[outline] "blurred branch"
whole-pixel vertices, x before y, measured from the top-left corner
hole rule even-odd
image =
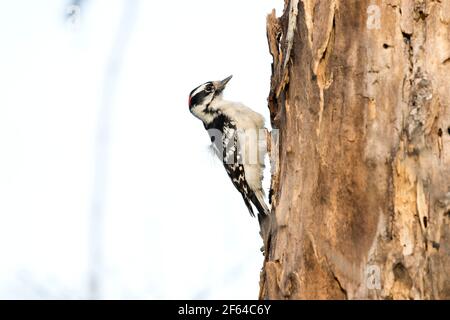
[[[97,129],[95,145],[95,156],[93,192],[91,202],[90,245],[90,264],[89,287],[90,299],[101,299],[101,295],[103,264],[102,244],[104,218],[105,200],[107,182],[107,177],[109,166],[109,153],[111,126],[111,118],[113,110],[113,101],[117,83],[118,77],[130,35],[134,24],[138,6],[138,0],[128,0],[123,2],[123,10],[121,19],[113,45],[109,56],[104,79],[102,98],[97,120]]]

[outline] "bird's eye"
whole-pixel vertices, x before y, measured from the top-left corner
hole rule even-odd
[[[205,91],[208,92],[212,92],[213,88],[212,89],[212,85],[208,85],[205,87]]]

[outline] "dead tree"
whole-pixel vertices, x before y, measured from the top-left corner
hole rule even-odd
[[[271,188],[272,215],[261,224],[265,246],[265,257],[260,284],[260,299],[450,299],[450,0],[286,0],[283,14],[278,19],[273,11],[267,21],[267,32],[270,51],[273,57],[271,88],[268,100],[273,128],[279,129],[278,157]]]

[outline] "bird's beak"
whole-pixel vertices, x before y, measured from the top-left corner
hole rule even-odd
[[[216,88],[216,92],[220,92],[219,93],[223,91],[226,85],[230,80],[232,77],[232,75],[230,75],[230,76],[226,78],[221,81],[216,81],[214,84]]]

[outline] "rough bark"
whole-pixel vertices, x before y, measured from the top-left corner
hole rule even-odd
[[[272,215],[262,223],[262,234],[265,245],[265,256],[260,285],[260,299],[450,299],[450,0],[286,0],[284,12],[278,19],[273,11],[267,18],[267,32],[270,51],[273,57],[271,89],[268,99],[272,126],[279,130],[278,153],[271,156],[277,159],[271,187]]]

